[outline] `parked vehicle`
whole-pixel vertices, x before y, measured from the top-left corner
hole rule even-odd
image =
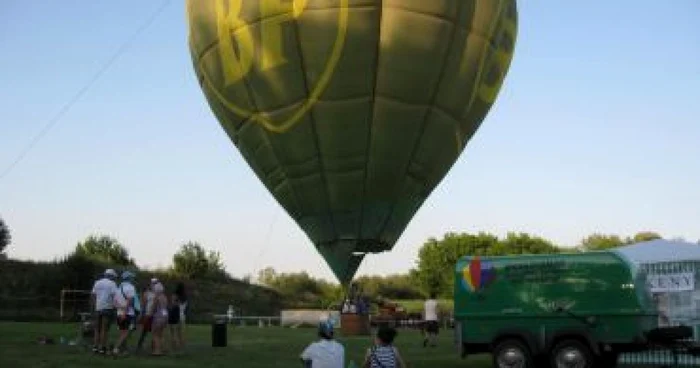
[[[492,354],[494,367],[558,367],[596,368],[615,367],[620,353],[648,350],[652,344],[681,346],[676,342],[692,333],[689,328],[658,328],[658,315],[644,275],[637,273],[632,264],[613,251],[546,255],[526,255],[495,257],[464,257],[457,262],[455,272],[454,306],[456,342],[462,356],[486,352]]]

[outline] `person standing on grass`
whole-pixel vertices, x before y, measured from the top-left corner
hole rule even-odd
[[[394,328],[386,326],[381,326],[378,330],[375,341],[375,345],[368,349],[365,358],[362,368],[407,368],[398,350],[393,344],[397,332]]]
[[[438,311],[438,303],[435,292],[431,292],[429,299],[426,300],[424,304],[424,312],[423,314],[425,326],[425,332],[423,344],[424,347],[428,346],[428,344],[433,347],[437,346],[436,339],[439,332]]]
[[[154,287],[158,282],[157,278],[153,278],[143,294],[142,319],[141,318],[142,328],[141,333],[137,345],[137,350],[142,350],[144,340],[147,334],[152,331],[152,326],[154,309],[153,304],[154,306],[155,296]]]
[[[117,274],[113,269],[107,269],[101,278],[94,283],[91,296],[91,304],[96,314],[96,318],[94,342],[92,351],[95,353],[106,354],[107,348],[107,334],[111,325],[115,318],[115,311],[114,298],[117,291],[117,287],[115,281]]]
[[[153,341],[153,348],[152,355],[157,356],[161,356],[164,354],[163,350],[165,346],[163,335],[169,320],[168,301],[167,297],[165,294],[163,285],[159,282],[156,282],[153,287],[154,296],[153,303],[152,337]]]
[[[302,362],[305,368],[344,368],[345,354],[344,347],[334,339],[334,333],[332,321],[326,320],[319,323],[318,333],[320,340],[312,343],[307,346],[300,356]]]
[[[169,312],[169,318],[168,322],[170,327],[170,335],[173,349],[180,349],[184,348],[184,341],[183,332],[188,304],[189,303],[185,287],[183,282],[179,282],[176,287],[175,291],[172,296]]]
[[[131,271],[124,271],[122,274],[122,281],[117,291],[115,300],[117,307],[117,319],[120,335],[116,345],[114,346],[113,354],[116,355],[121,352],[125,352],[125,347],[130,330],[133,326],[133,322],[135,318],[136,311],[134,303],[137,297],[136,293],[136,289],[132,283],[136,276]]]

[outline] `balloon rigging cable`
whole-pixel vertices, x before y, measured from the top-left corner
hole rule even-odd
[[[271,235],[273,231],[277,218],[279,214],[279,209],[275,208],[273,211],[273,217],[268,228],[268,230],[262,245],[261,250],[258,255],[255,261],[253,270],[259,270],[260,258],[266,253],[269,248]]]
[[[14,168],[29,152],[38,142],[70,109],[95,83],[114,63],[119,57],[131,47],[138,36],[151,26],[151,25],[171,2],[171,0],[165,0],[161,5],[136,31],[133,35],[122,44],[112,56],[90,80],[87,84],[78,91],[59,111],[29,143],[20,153],[17,157],[0,175],[0,180],[7,176]]]

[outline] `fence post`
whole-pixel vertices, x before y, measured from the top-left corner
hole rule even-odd
[[[60,322],[63,322],[64,318],[64,299],[65,289],[62,289],[60,295]]]

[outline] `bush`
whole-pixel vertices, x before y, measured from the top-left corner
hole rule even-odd
[[[62,289],[83,290],[91,290],[94,281],[110,266],[85,256],[73,254],[62,259],[50,262],[36,262],[12,260],[0,260],[0,302],[0,320],[29,321],[57,321],[60,317],[60,297]],[[165,271],[133,270],[137,272],[137,289],[141,291],[148,286],[151,278],[156,277],[162,281],[168,293],[172,293],[179,281],[184,282],[190,301],[190,310],[189,321],[207,323],[211,321],[211,314],[225,314],[230,303],[247,315],[277,315],[284,306],[284,300],[273,290],[230,278],[215,280],[180,280],[177,276]],[[118,273],[125,269],[112,266]]]

